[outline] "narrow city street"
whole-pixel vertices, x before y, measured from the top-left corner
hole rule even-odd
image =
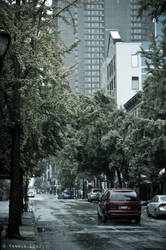
[[[138,226],[134,222],[116,221],[109,221],[105,224],[99,225],[97,221],[97,202],[93,202],[89,203],[87,200],[67,199],[69,200],[58,199],[53,195],[39,194],[34,198],[30,199],[36,222],[39,243],[41,250],[103,250],[107,249],[116,250],[123,249],[127,250],[134,249],[140,250],[147,249],[166,249],[166,219],[155,219],[147,217],[146,212],[146,208],[143,207],[141,222]]]

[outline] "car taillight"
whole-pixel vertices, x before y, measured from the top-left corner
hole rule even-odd
[[[160,203],[159,208],[165,208],[166,206],[166,204],[161,204]]]

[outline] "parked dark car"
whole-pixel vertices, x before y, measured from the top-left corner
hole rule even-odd
[[[72,198],[70,193],[68,192],[63,192],[63,199],[71,199]]]
[[[121,189],[109,189],[104,192],[99,201],[97,211],[98,218],[98,222],[106,222],[107,219],[123,219],[132,220],[134,219],[136,223],[139,223],[141,218],[141,202],[135,190]]]
[[[149,201],[147,205],[147,212],[148,216],[153,216],[151,217],[158,218],[160,216],[166,216],[166,195],[156,195],[152,198],[153,199]]]
[[[65,190],[66,191],[61,192],[63,193],[58,194],[58,199],[74,199],[74,195],[70,192]]]

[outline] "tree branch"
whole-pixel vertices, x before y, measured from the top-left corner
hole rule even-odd
[[[63,12],[69,9],[71,6],[76,4],[79,0],[74,0],[74,1],[70,3],[66,6],[60,10],[60,11],[55,14],[55,17],[57,17]]]

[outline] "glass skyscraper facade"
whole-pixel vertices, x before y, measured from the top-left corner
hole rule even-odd
[[[89,0],[87,0],[87,2],[84,6],[84,27],[83,25],[84,32],[83,30],[84,36],[84,51],[85,51],[83,59],[84,63],[83,81],[84,83],[84,93],[88,95],[92,95],[94,90],[99,89],[100,87],[100,70],[101,58],[103,57],[104,51],[104,30],[105,32],[104,25],[104,3],[102,2],[97,2]]]

